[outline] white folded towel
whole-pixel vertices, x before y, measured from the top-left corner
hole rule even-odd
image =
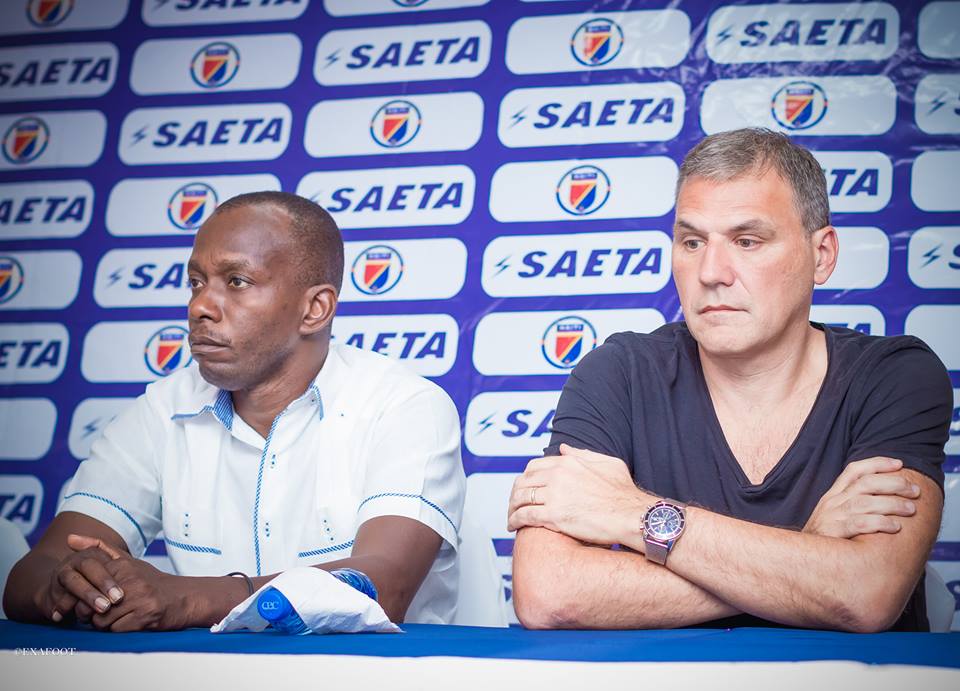
[[[284,594],[307,626],[315,633],[401,632],[400,628],[391,622],[380,605],[372,599],[324,570],[311,567],[300,567],[282,573],[238,605],[209,630],[214,633],[232,632],[246,629],[256,632],[263,631],[269,624],[258,612],[257,601],[260,593],[268,587],[274,587]]]

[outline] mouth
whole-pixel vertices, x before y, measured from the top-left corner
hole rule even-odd
[[[206,336],[190,336],[189,341],[191,352],[194,356],[217,352],[225,349],[229,347],[226,343],[217,340]]]
[[[698,313],[702,314],[719,314],[739,312],[744,311],[744,310],[727,305],[722,304],[718,305],[710,305],[701,309]]]

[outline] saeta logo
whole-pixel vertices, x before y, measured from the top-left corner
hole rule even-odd
[[[388,292],[397,284],[402,276],[404,268],[403,260],[398,252],[390,246],[384,245],[374,245],[361,252],[352,264],[351,279],[355,287],[364,294],[377,295]]]
[[[72,10],[74,4],[74,0],[29,0],[27,4],[27,17],[32,24],[40,28],[46,28],[58,25],[65,20]]]
[[[0,256],[0,304],[8,302],[14,298],[23,286],[24,280],[24,275],[23,268],[17,260],[11,257]]]
[[[167,326],[154,333],[147,342],[143,352],[146,365],[151,372],[159,376],[165,376],[179,369],[187,368],[193,360],[187,347],[187,330],[179,326]]]
[[[813,82],[805,81],[793,81],[781,87],[774,95],[771,101],[771,112],[776,121],[784,127],[793,130],[801,130],[810,128],[819,123],[827,112],[828,102],[826,94],[822,88]]]
[[[201,182],[193,182],[179,188],[172,196],[168,204],[168,217],[175,226],[183,230],[194,230],[200,227],[212,214],[218,204],[217,192],[210,186]]]
[[[14,122],[8,129],[4,136],[3,143],[3,155],[10,163],[23,164],[36,160],[45,150],[49,141],[49,129],[44,121],[35,117],[25,117]]]
[[[557,201],[563,210],[570,214],[579,216],[588,215],[600,209],[606,202],[609,196],[611,188],[609,178],[599,167],[589,165],[575,167],[563,175],[556,188],[556,195]]]
[[[575,59],[581,64],[591,67],[607,64],[617,57],[624,44],[623,31],[617,23],[611,20],[603,18],[597,18],[585,22],[578,27],[571,38],[571,51]]]
[[[399,148],[412,141],[420,130],[422,120],[420,112],[415,105],[408,101],[402,100],[394,100],[385,104],[378,109],[371,120],[370,133],[376,143],[386,148]]]
[[[194,56],[191,63],[191,76],[197,85],[207,89],[214,89],[225,85],[231,81],[237,73],[240,65],[240,55],[236,47],[229,43],[223,42],[214,42],[203,47]]]
[[[597,344],[597,337],[595,328],[586,320],[576,316],[567,316],[556,320],[548,326],[541,341],[541,345],[544,358],[552,365],[560,369],[572,369],[586,353],[594,349]]]

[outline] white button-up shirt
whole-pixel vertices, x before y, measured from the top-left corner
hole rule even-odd
[[[333,343],[319,375],[304,394],[278,415],[265,439],[234,413],[231,395],[204,381],[195,365],[154,383],[107,427],[71,481],[59,510],[81,512],[104,522],[123,537],[132,555],[140,556],[161,530],[171,562],[179,575],[222,575],[233,570],[262,575],[348,557],[359,526],[370,518],[387,515],[408,517],[426,524],[443,538],[442,548],[407,613],[407,622],[449,623],[455,610],[458,575],[457,546],[466,483],[461,463],[459,415],[445,391],[385,356]]]

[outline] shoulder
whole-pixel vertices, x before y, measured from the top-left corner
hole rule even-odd
[[[216,400],[219,391],[217,387],[205,381],[200,374],[197,364],[194,364],[147,385],[143,395],[137,399],[137,403],[148,407],[152,413],[166,419],[175,414],[197,412],[206,405],[212,405]]]
[[[343,372],[349,396],[369,400],[376,399],[382,407],[400,404],[414,398],[427,398],[442,408],[453,408],[452,400],[441,387],[414,372],[404,364],[394,359],[381,354],[342,344],[331,344],[329,355],[338,358],[343,368]]]
[[[936,395],[952,399],[952,391],[949,376],[943,363],[927,344],[917,337],[909,335],[887,336],[870,336],[848,329],[825,326],[833,339],[834,360],[830,366],[838,376],[851,376],[851,386],[868,393],[878,390],[888,392],[893,389],[906,390],[924,390]]]
[[[696,344],[684,322],[676,322],[667,324],[650,333],[626,332],[615,333],[608,337],[604,344],[585,356],[574,371],[577,376],[593,376],[608,373],[620,376],[644,376],[655,375],[672,377],[683,363],[688,362],[691,356],[696,353]]]

